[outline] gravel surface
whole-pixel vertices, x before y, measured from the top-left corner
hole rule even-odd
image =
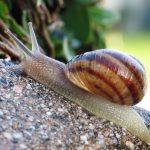
[[[143,142],[128,132],[124,129],[118,126],[111,122],[107,121],[103,119],[100,119],[84,110],[80,107],[66,99],[65,98],[28,77],[22,76],[18,73],[13,73],[9,71],[8,67],[13,64],[0,59],[0,150],[16,150],[33,149],[37,150],[54,149],[72,149],[83,150],[81,149],[90,150],[135,150],[149,150],[150,148]],[[150,118],[150,113],[145,111],[141,109],[135,108],[143,115],[142,111],[146,114],[145,116]]]

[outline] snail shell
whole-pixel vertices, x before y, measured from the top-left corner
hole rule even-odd
[[[114,50],[107,50],[103,49],[105,50],[98,50],[90,52],[85,53],[81,55],[75,56],[72,60],[68,62],[65,72],[69,80],[75,84],[76,85],[92,93],[100,96],[106,98],[111,101],[122,105],[134,105],[141,101],[144,95],[145,95],[146,85],[146,81],[145,70],[142,64],[134,57],[125,53]]]

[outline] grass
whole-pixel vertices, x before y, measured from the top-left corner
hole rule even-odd
[[[117,49],[128,53],[136,57],[142,62],[145,67],[147,75],[149,87],[150,85],[150,33],[139,33],[132,35],[124,35],[120,32],[112,32],[107,34],[106,39],[107,47],[111,49]],[[149,102],[150,96],[150,88],[148,88],[147,94],[143,101],[140,104],[139,102],[139,106],[143,107],[144,108],[149,110],[150,112],[150,106]]]

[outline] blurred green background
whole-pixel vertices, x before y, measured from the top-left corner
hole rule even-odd
[[[42,52],[49,56],[57,59],[61,61],[66,62],[74,56],[85,52],[103,48],[116,49],[129,53],[137,57],[144,65],[146,69],[148,78],[148,83],[150,83],[150,43],[149,45],[150,37],[150,1],[148,0],[86,0],[28,0],[24,1],[16,0],[0,0],[0,58],[5,58],[8,60],[14,60],[19,59],[18,55],[17,48],[13,40],[8,37],[4,31],[7,27],[14,33],[31,49],[31,45],[28,28],[28,22],[32,21]],[[143,101],[139,105],[149,110],[150,110],[150,105],[148,101],[150,98],[150,90],[148,90],[147,95]],[[16,51],[16,53],[12,53],[12,50]]]
[[[17,35],[21,40],[27,44],[27,46],[31,47],[28,28],[28,22],[32,21],[39,43],[44,50],[43,52],[49,56],[53,57],[62,61],[66,62],[71,59],[75,55],[80,54],[86,51],[90,51],[99,48],[105,48],[106,46],[105,38],[105,34],[109,27],[113,24],[118,20],[118,15],[109,10],[102,7],[102,1],[98,0],[28,0],[24,1],[16,0],[0,0],[0,19],[1,17],[0,25],[0,29],[2,36],[6,37],[4,33],[3,34],[4,24],[9,27],[9,29]],[[10,57],[13,58],[13,56]]]
[[[118,49],[131,54],[134,56],[135,56],[143,63],[146,70],[148,81],[148,89],[146,95],[142,101],[137,105],[144,108],[150,111],[150,87],[149,89],[150,83],[150,32],[146,32],[136,33],[132,35],[124,35],[123,32],[121,32],[115,31],[117,32],[112,31],[112,32],[107,33],[106,38],[106,43],[107,47],[111,48],[112,49]]]
[[[127,0],[104,0],[103,3],[104,8],[108,9],[120,15],[120,19],[106,35],[106,43],[107,47],[114,49],[119,49],[123,51],[131,54],[137,57],[144,65],[146,70],[148,81],[148,88],[147,93],[143,100],[137,105],[144,108],[148,110],[150,110],[150,101],[149,103],[150,97],[150,87],[149,89],[150,81],[150,10],[150,1],[148,0],[142,0],[144,1],[138,0],[131,0],[133,1]]]

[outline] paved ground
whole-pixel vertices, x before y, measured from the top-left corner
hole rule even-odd
[[[91,115],[80,107],[42,85],[31,79],[27,77],[22,77],[18,74],[10,73],[7,68],[11,63],[0,60],[0,150],[11,150],[34,149],[38,149],[42,150],[49,149],[76,149],[80,150],[84,149],[117,150],[126,150],[131,149],[142,150],[146,150],[150,149],[146,144],[142,142],[137,138],[133,136],[124,129],[110,122],[103,119],[100,119],[95,116]],[[144,117],[149,121],[146,123],[150,123],[150,114],[144,110],[136,108],[140,113]]]

